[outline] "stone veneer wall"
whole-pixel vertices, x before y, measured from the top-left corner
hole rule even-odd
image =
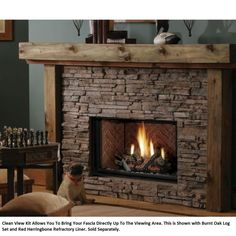
[[[177,143],[178,163],[177,182],[170,182],[113,177],[109,176],[105,177],[89,176],[89,170],[86,174],[85,185],[87,193],[92,194],[159,203],[172,203],[201,208],[205,208],[206,199],[207,157],[207,70],[193,69],[154,69],[94,67],[64,66],[62,95],[63,101],[63,121],[62,126],[63,130],[62,147],[63,161],[65,169],[72,162],[79,162],[90,168],[89,163],[89,117],[103,117],[148,119],[177,121]]]

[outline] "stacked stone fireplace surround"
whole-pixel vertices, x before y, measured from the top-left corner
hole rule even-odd
[[[136,68],[98,67],[64,66],[62,78],[62,108],[63,114],[62,131],[62,149],[63,161],[65,170],[72,162],[78,162],[87,166],[85,181],[86,192],[90,194],[157,203],[172,203],[199,208],[205,208],[206,202],[207,156],[207,71],[203,69],[158,69]],[[126,177],[102,176],[93,176],[91,172],[90,137],[90,117],[106,117],[145,120],[165,120],[177,122],[177,181],[168,181]]]

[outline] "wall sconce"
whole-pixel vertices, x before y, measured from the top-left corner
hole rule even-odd
[[[73,23],[77,30],[77,33],[79,37],[80,35],[80,31],[83,24],[83,20],[73,20]]]
[[[194,22],[193,20],[184,20],[184,23],[188,31],[189,35],[190,38],[192,35],[192,30]]]

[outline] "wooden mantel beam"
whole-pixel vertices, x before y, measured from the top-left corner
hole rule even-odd
[[[210,64],[215,63],[222,63],[226,64],[235,62],[233,57],[235,49],[235,45],[225,44],[197,44],[193,45],[189,44],[183,45],[164,45],[142,44],[83,44],[61,43],[28,43],[19,43],[19,58],[32,62],[36,61],[41,64],[47,64],[51,61],[61,64],[65,61],[67,64],[76,62],[113,63],[125,62],[130,63],[188,63],[186,64],[206,63]],[[47,61],[47,63],[42,63],[42,61]]]

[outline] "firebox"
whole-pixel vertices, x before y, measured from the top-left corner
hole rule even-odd
[[[172,121],[154,120],[142,120],[122,119],[91,117],[90,120],[90,155],[92,175],[97,176],[102,176],[106,175],[115,176],[121,176],[140,178],[150,178],[164,180],[176,180],[177,164],[177,133],[176,122]]]

